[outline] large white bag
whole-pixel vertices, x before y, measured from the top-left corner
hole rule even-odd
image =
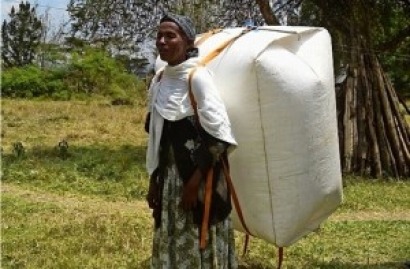
[[[213,71],[215,80],[227,108],[239,147],[230,155],[231,174],[246,224],[251,234],[281,247],[289,246],[305,235],[314,230],[338,207],[342,200],[342,185],[339,155],[331,42],[328,32],[324,28],[300,27],[261,27],[243,34],[206,65]],[[224,42],[240,34],[245,28],[235,28],[224,30],[209,37],[199,45],[200,57],[208,55]],[[235,210],[233,216],[235,228],[244,231]]]

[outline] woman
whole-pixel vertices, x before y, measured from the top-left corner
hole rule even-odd
[[[167,63],[164,69],[155,76],[150,87],[149,100],[149,116],[146,123],[146,128],[149,133],[147,156],[147,168],[150,175],[150,184],[147,201],[153,212],[155,223],[151,268],[190,268],[236,268],[233,232],[229,215],[231,208],[229,192],[222,171],[221,158],[227,159],[227,149],[233,149],[236,145],[225,108],[212,79],[210,72],[204,67],[198,67],[197,50],[194,46],[195,32],[191,19],[183,16],[169,14],[161,18],[156,41],[156,45],[161,59]],[[201,225],[204,211],[203,197],[204,181],[211,167],[213,168],[213,188],[208,231],[206,235],[206,245],[204,249],[200,248]],[[191,88],[197,107],[197,119],[189,95],[189,88]],[[189,83],[189,73],[194,70],[191,83]]]

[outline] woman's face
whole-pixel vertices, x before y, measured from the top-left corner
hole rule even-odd
[[[186,53],[189,45],[187,38],[176,23],[169,21],[165,21],[160,24],[157,35],[156,42],[156,46],[158,50],[161,59],[166,62],[170,65],[176,65],[181,63],[187,59]]]

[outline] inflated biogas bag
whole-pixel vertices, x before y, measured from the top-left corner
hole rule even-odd
[[[244,32],[244,28],[225,29],[212,35],[200,35],[197,40],[201,58],[207,57],[218,49],[224,49],[207,63],[207,67],[213,71],[215,81],[227,108],[235,136],[239,146],[230,156],[231,174],[246,226],[251,234],[281,247],[288,246],[315,229],[338,207],[342,199],[342,185],[339,155],[331,41],[328,33],[324,28],[301,27],[260,27],[256,29]],[[233,218],[236,229],[245,231],[234,209]],[[158,60],[157,67],[162,64]]]

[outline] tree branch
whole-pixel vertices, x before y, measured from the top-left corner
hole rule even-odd
[[[402,29],[395,34],[391,39],[377,46],[377,49],[383,51],[383,52],[392,51],[396,50],[400,45],[406,38],[410,38],[410,25],[406,26],[408,27]]]
[[[269,4],[269,0],[256,0],[256,2],[258,5],[262,15],[265,21],[268,25],[280,25],[279,21],[273,13],[273,12]]]

